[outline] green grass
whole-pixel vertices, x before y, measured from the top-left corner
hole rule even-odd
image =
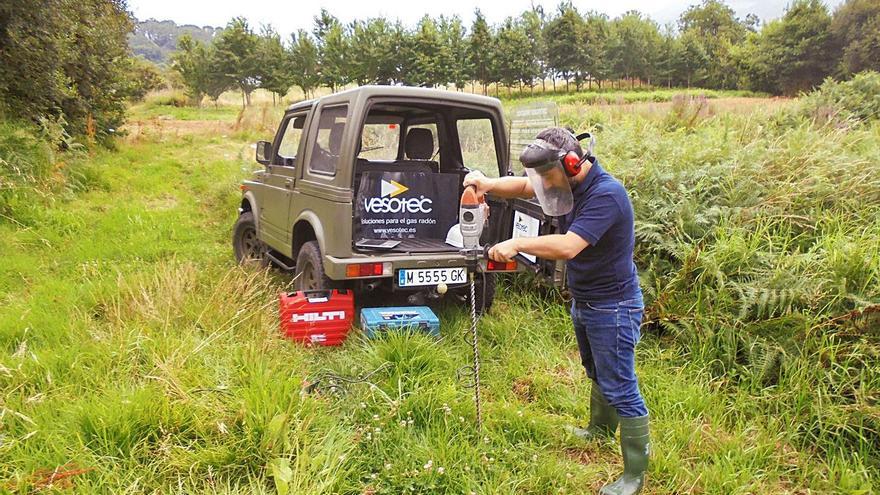
[[[205,104],[201,107],[185,106],[178,106],[150,101],[134,105],[130,112],[130,119],[135,120],[154,119],[177,120],[189,121],[194,120],[221,121],[234,120],[241,111],[241,106]]]
[[[94,186],[38,203],[22,224],[0,221],[0,490],[25,493],[42,486],[53,469],[90,469],[67,480],[71,492],[346,493],[581,493],[595,490],[620,472],[620,457],[615,442],[580,442],[565,435],[563,425],[586,421],[589,393],[564,305],[519,283],[504,284],[495,309],[481,321],[486,430],[476,431],[470,392],[456,380],[456,370],[469,362],[466,312],[450,305],[442,309],[442,339],[396,335],[370,342],[354,336],[342,349],[303,349],[277,336],[276,297],[289,281],[281,275],[240,270],[233,263],[229,241],[238,195],[236,184],[252,166],[251,136],[244,132],[224,137],[201,134],[173,138],[151,135],[89,157]],[[639,266],[650,307],[637,356],[642,387],[653,416],[654,457],[646,493],[870,493],[878,488],[880,357],[876,320],[840,316],[880,303],[880,189],[876,177],[880,132],[876,124],[841,130],[777,124],[763,117],[719,115],[687,119],[597,113],[586,116],[563,106],[563,122],[597,131],[603,164],[629,185],[639,219]],[[374,372],[368,384],[303,393],[304,384],[328,371],[351,376]]]

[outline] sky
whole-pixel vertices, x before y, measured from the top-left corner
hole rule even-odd
[[[314,16],[324,7],[343,22],[380,16],[399,19],[409,26],[415,25],[425,13],[433,16],[458,14],[469,26],[473,18],[475,4],[474,0],[445,0],[430,2],[378,0],[323,0],[314,2],[265,0],[129,0],[129,8],[139,20],[154,18],[158,20],[170,19],[179,24],[194,24],[200,26],[224,26],[232,17],[245,16],[254,27],[268,23],[285,35],[301,28],[311,30]],[[629,10],[638,10],[662,24],[676,20],[681,12],[700,0],[617,0],[612,2],[596,0],[573,0],[574,5],[583,12],[595,10],[614,17]],[[482,0],[478,5],[491,24],[496,23],[509,16],[515,16],[535,5],[542,5],[546,13],[554,11],[559,0]],[[729,4],[742,19],[749,13],[756,13],[762,21],[781,16],[790,0],[727,0]],[[843,0],[826,0],[826,4],[834,8]]]

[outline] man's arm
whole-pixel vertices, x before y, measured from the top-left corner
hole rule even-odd
[[[504,198],[519,198],[528,199],[533,198],[535,194],[530,181],[527,177],[512,177],[490,178],[478,173],[472,173],[466,176],[463,183],[464,186],[474,185],[477,190],[477,194],[481,197],[487,193],[491,193],[496,196]]]
[[[519,238],[511,239],[495,245],[489,250],[489,257],[495,261],[504,262],[510,261],[513,257],[520,253],[530,254],[543,259],[556,260],[570,260],[590,245],[588,242],[580,236],[572,232],[564,234],[553,234],[530,238]]]

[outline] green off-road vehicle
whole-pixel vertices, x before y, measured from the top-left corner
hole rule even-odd
[[[237,261],[270,264],[295,273],[295,287],[305,290],[345,287],[360,291],[405,292],[410,304],[437,298],[447,290],[450,295],[463,297],[468,277],[465,259],[455,241],[463,176],[474,169],[494,177],[511,174],[510,151],[501,104],[497,99],[464,93],[410,87],[366,86],[289,106],[272,142],[262,141],[256,144],[256,161],[265,166],[241,185],[243,196],[233,234],[234,253]],[[539,235],[556,228],[534,202],[510,201],[489,197],[490,217],[480,244],[491,244],[517,235]],[[488,309],[494,296],[494,273],[477,276],[478,306]],[[530,268],[559,280],[556,264],[534,260],[534,266],[518,266],[519,270]]]

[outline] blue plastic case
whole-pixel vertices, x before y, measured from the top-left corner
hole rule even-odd
[[[436,337],[440,336],[440,326],[438,318],[428,306],[412,306],[410,307],[391,307],[365,308],[361,309],[360,318],[361,327],[368,338],[373,338],[389,330],[403,330],[424,332]]]

